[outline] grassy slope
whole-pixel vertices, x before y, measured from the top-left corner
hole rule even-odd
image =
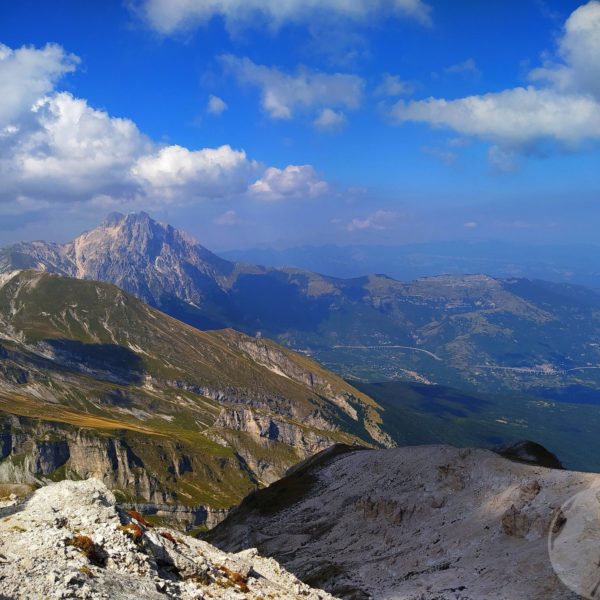
[[[194,501],[222,507],[236,502],[255,485],[255,479],[236,458],[235,449],[241,446],[260,460],[271,460],[281,471],[303,457],[298,450],[275,441],[259,443],[246,433],[232,430],[219,430],[212,427],[223,405],[250,408],[257,414],[277,417],[304,431],[326,436],[333,441],[374,443],[363,426],[349,419],[334,401],[337,396],[352,398],[352,404],[373,423],[378,420],[377,406],[370,398],[307,358],[295,354],[268,341],[257,341],[232,331],[200,332],[151,308],[109,284],[87,282],[25,271],[0,287],[0,319],[4,320],[0,342],[0,366],[6,378],[0,387],[0,412],[96,431],[103,436],[127,435],[151,468],[160,474],[162,466],[153,452],[144,448],[143,438],[179,443],[182,451],[207,464],[206,473],[213,475],[201,481],[188,475],[175,482],[164,476],[168,490]],[[251,359],[243,345],[247,344],[290,362],[295,380]],[[329,424],[327,431],[309,423],[310,416],[317,413]],[[13,374],[26,373],[22,381]],[[309,377],[313,384],[308,386],[303,378]],[[216,442],[227,438],[227,446]],[[227,461],[228,469],[218,467]]]

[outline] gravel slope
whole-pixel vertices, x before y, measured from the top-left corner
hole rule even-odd
[[[600,489],[600,475],[556,470],[512,462],[490,451],[461,449],[444,446],[423,446],[374,451],[346,449],[340,454],[322,453],[281,481],[247,498],[227,519],[208,534],[208,541],[231,552],[254,546],[263,554],[275,558],[309,585],[321,587],[342,598],[388,600],[561,600],[576,598],[555,576],[548,556],[548,531],[561,506],[579,491]]]

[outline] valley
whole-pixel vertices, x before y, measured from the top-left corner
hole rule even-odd
[[[368,383],[352,381],[354,385],[374,399],[384,409],[383,418],[385,429],[399,446],[431,444],[449,444],[459,447],[471,447],[495,449],[511,445],[518,440],[531,439],[554,451],[568,469],[579,471],[600,472],[600,444],[597,433],[600,421],[597,404],[572,401],[568,402],[560,399],[550,400],[526,395],[490,394],[466,391],[440,385],[391,381]]]

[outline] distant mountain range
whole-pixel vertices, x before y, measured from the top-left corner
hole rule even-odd
[[[233,328],[255,336],[257,332],[313,356],[345,377],[374,381],[400,379],[437,383],[492,392],[514,390],[560,398],[574,395],[596,397],[600,382],[600,293],[573,285],[514,278],[498,279],[483,275],[444,275],[402,283],[382,274],[341,280],[297,269],[278,269],[228,261],[218,257],[185,234],[142,214],[110,215],[102,225],[64,245],[39,242],[17,244],[0,251],[0,273],[20,269],[37,269],[83,279],[109,281],[178,319],[201,329]]]
[[[267,247],[233,250],[221,252],[221,256],[230,260],[282,268],[298,268],[341,278],[354,278],[373,273],[384,273],[400,281],[445,274],[483,273],[498,278],[525,278],[578,284],[600,289],[600,246],[589,244],[540,245],[497,241],[482,242],[449,241],[390,246],[372,245],[347,245],[302,246],[280,249]]]
[[[17,426],[31,432],[10,451],[18,457],[33,437],[41,441],[58,426],[22,424],[28,415],[39,419],[59,415],[64,432],[82,422],[82,411],[102,418],[92,423],[95,432],[127,426],[111,453],[102,445],[96,465],[111,465],[115,486],[136,488],[137,499],[159,503],[172,497],[219,507],[235,502],[251,487],[271,481],[297,460],[335,441],[356,440],[369,444],[450,442],[459,445],[491,447],[522,438],[538,440],[561,455],[570,468],[598,469],[597,406],[600,402],[600,295],[576,285],[477,275],[430,277],[404,284],[381,274],[346,280],[295,269],[278,269],[230,262],[215,255],[183,233],[141,214],[112,215],[99,227],[62,246],[43,242],[17,244],[0,251],[2,357],[0,377],[4,413],[18,416]],[[35,443],[23,464],[46,474],[81,468],[81,448],[75,444],[67,451]],[[149,435],[173,435],[175,445],[161,449],[170,459],[157,459],[155,445],[133,446]],[[134,469],[140,452],[143,464],[156,464],[157,479],[150,483]],[[188,476],[194,482],[206,479],[227,493],[185,487]],[[135,300],[129,293],[179,320],[175,321]],[[54,408],[61,397],[68,406],[67,414]],[[326,368],[353,382],[362,394]],[[266,338],[274,338],[289,349],[275,345]],[[127,291],[99,283],[103,279]]]
[[[21,269],[38,269],[78,278],[111,282],[181,321],[202,329],[230,327],[254,336],[257,332],[313,356],[345,377],[372,381],[402,379],[490,392],[525,392],[553,399],[596,401],[600,380],[600,294],[586,287],[518,278],[498,279],[483,275],[443,275],[404,283],[381,274],[349,279],[335,278],[297,269],[281,269],[231,262],[218,257],[186,235],[141,213],[127,215],[111,214],[101,226],[64,245],[39,242],[17,244],[0,251],[0,273]]]

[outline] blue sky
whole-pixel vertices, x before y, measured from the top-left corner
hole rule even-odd
[[[144,209],[190,231],[208,246],[217,249],[273,243],[396,243],[448,239],[509,239],[542,242],[596,241],[599,217],[600,152],[600,4],[552,0],[427,1],[421,0],[279,0],[198,0],[74,1],[34,2],[4,2],[0,9],[0,175],[5,182],[0,191],[0,244],[35,238],[64,240],[97,223],[108,212]]]

